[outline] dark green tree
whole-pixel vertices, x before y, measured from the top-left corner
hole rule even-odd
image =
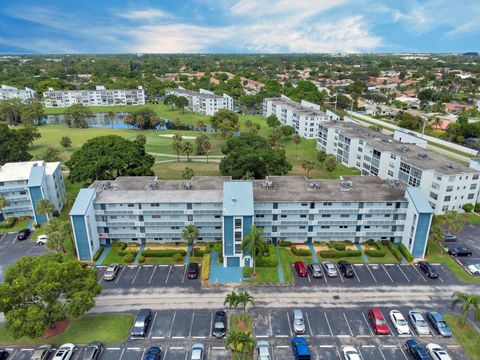
[[[73,154],[70,160],[66,164],[70,170],[69,178],[75,182],[114,179],[119,176],[146,176],[153,175],[151,168],[155,161],[153,157],[145,152],[144,145],[137,141],[130,141],[115,135],[110,135],[106,136],[98,137],[89,140],[77,151]]]
[[[275,128],[281,125],[281,124],[276,115],[272,114],[266,118],[267,124],[269,127],[274,128]]]
[[[26,135],[24,131],[11,129],[5,124],[0,123],[0,166],[8,162],[28,161],[28,160],[32,159],[32,155],[28,151],[28,149],[33,140],[30,141],[31,137]]]
[[[86,128],[88,127],[87,121],[86,121],[88,117],[92,116],[92,111],[87,107],[81,104],[74,104],[67,108],[64,112],[65,122],[69,127]]]
[[[185,107],[189,106],[188,105],[188,100],[186,97],[182,96],[177,96],[175,100],[175,106],[180,109],[182,109],[182,113],[184,113]]]
[[[20,114],[21,116],[21,120],[22,124],[40,124],[45,116],[43,104],[38,101],[30,101],[22,106]]]
[[[130,116],[128,121],[129,125],[131,125],[143,130],[148,129],[155,129],[155,127],[159,125],[159,120],[157,115],[153,109],[149,108],[140,108],[129,113]]]
[[[225,138],[232,137],[233,133],[239,130],[239,122],[238,115],[231,111],[226,109],[221,109],[213,115],[210,120],[212,126],[215,130],[220,131]]]
[[[42,153],[38,155],[38,159],[41,160],[43,160],[47,162],[56,162],[60,161],[59,154],[60,156],[60,152],[58,149],[50,147],[46,147],[48,148]]]
[[[71,138],[67,136],[63,136],[60,141],[60,145],[65,148],[70,148],[71,146]]]
[[[173,110],[176,100],[177,96],[176,96],[172,94],[168,94],[170,95],[166,95],[164,99],[164,104],[168,106],[169,105],[171,106],[171,110]]]

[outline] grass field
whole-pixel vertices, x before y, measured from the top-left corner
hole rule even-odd
[[[253,268],[243,268],[243,275],[251,276],[247,282],[256,283],[274,283],[272,282],[278,283],[279,281],[278,271],[277,267],[256,267],[256,277],[252,277],[253,272]]]
[[[25,217],[21,219],[18,219],[14,226],[10,228],[2,229],[0,229],[0,234],[11,232],[16,232],[26,228],[31,220],[31,218],[27,217]]]
[[[445,320],[452,331],[454,336],[460,343],[472,360],[480,360],[480,333],[471,325],[467,323],[467,324],[464,328],[460,328],[457,324],[460,318],[460,315],[444,315]]]
[[[0,344],[5,345],[31,345],[48,343],[53,344],[73,343],[77,345],[84,344],[97,340],[106,344],[123,342],[128,338],[129,332],[133,322],[133,317],[130,315],[87,315],[78,319],[72,320],[68,327],[63,333],[51,338],[46,339],[41,337],[36,339],[27,338],[15,339],[9,334],[4,326],[0,326]]]

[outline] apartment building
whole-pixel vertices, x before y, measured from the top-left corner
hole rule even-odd
[[[61,164],[57,162],[31,161],[29,162],[7,163],[0,167],[0,195],[6,198],[7,202],[7,206],[0,210],[0,220],[6,217],[33,216],[37,224],[44,224],[48,219],[49,216],[37,213],[36,208],[38,202],[43,199],[48,199],[53,205],[57,211],[61,211],[65,194],[65,189],[64,182],[61,170]]]
[[[34,90],[27,87],[23,89],[19,89],[13,86],[1,85],[0,90],[0,100],[7,100],[17,98],[22,100],[23,101],[33,98],[35,94]]]
[[[310,180],[300,176],[273,176],[263,180],[233,181],[228,177],[193,177],[190,181],[178,180],[158,180],[154,177],[121,177],[113,181],[96,181],[88,189],[81,189],[70,214],[74,230],[77,253],[80,260],[91,260],[100,245],[121,241],[144,243],[157,242],[182,241],[182,231],[187,224],[194,224],[199,230],[199,241],[208,242],[223,241],[224,266],[251,266],[250,256],[242,252],[241,243],[253,224],[263,228],[264,236],[273,243],[284,239],[297,243],[316,241],[349,240],[359,243],[372,239],[404,243],[417,258],[423,258],[432,215],[432,211],[421,189],[374,177],[353,176],[340,180]]]
[[[410,186],[422,188],[435,214],[441,214],[448,210],[463,211],[462,206],[468,203],[475,204],[478,200],[480,184],[479,177],[480,171],[434,152],[415,145],[405,143],[395,140],[388,136],[350,122],[336,121],[331,121],[320,124],[317,142],[317,148],[335,156],[337,161],[349,167],[354,167],[360,170],[362,175],[378,176],[382,179],[389,179],[398,180]]]
[[[233,98],[227,94],[224,93],[222,96],[216,95],[212,92],[204,89],[199,89],[199,92],[188,90],[180,86],[176,89],[171,89],[166,91],[166,95],[184,96],[188,101],[188,109],[205,115],[214,115],[219,109],[225,109],[233,111]]]
[[[96,86],[96,90],[55,90],[51,87],[43,94],[44,98],[45,107],[49,108],[62,107],[68,107],[75,104],[81,104],[87,106],[102,106],[125,105],[145,105],[145,95],[143,87],[140,86],[136,89],[125,89],[113,90],[107,89],[103,86]]]
[[[321,122],[327,120],[326,114],[320,110],[320,106],[310,102],[303,100],[299,103],[289,99],[286,95],[281,95],[281,97],[264,99],[263,106],[263,115],[267,117],[274,114],[282,124],[292,126],[297,134],[302,137],[309,139],[316,138],[318,133],[318,127]]]

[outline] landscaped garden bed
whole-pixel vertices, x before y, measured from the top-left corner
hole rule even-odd
[[[111,246],[109,251],[106,256],[103,262],[104,265],[108,265],[114,263],[132,263],[139,250],[139,245],[136,243],[114,242]]]

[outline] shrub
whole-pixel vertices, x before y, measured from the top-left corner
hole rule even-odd
[[[370,249],[371,250],[367,250],[363,253],[369,257],[384,257],[386,255],[385,250],[381,249],[372,250]]]
[[[97,261],[100,257],[104,249],[104,246],[102,245],[100,245],[99,249],[97,251],[94,255],[93,257],[93,261]]]
[[[202,257],[205,253],[205,251],[201,249],[197,248],[193,248],[192,253],[193,256],[196,257]]]
[[[123,250],[127,247],[127,243],[125,242],[113,242],[112,247],[113,248],[117,248],[121,250]]]
[[[131,254],[135,257],[138,252],[138,251],[134,249],[129,249],[131,250],[118,250],[117,253],[119,256],[125,256],[129,254]]]
[[[136,256],[132,253],[130,253],[126,254],[123,258],[123,262],[126,263],[132,263],[134,261],[135,257]]]
[[[297,248],[296,246],[292,245],[290,249],[293,254],[297,256],[311,256],[311,252],[309,249],[305,249]]]
[[[462,207],[464,211],[468,213],[471,212],[472,212],[473,208],[474,210],[474,205],[470,203],[463,205],[463,207]]]
[[[474,209],[475,212],[480,212],[480,202],[478,203],[476,203]]]
[[[340,242],[338,243],[334,243],[333,246],[335,250],[340,251],[344,251],[346,250],[346,246],[345,243],[340,243]]]
[[[172,256],[172,260],[177,263],[182,262],[183,262],[184,259],[183,258],[182,254],[178,253],[176,253]]]
[[[138,261],[140,263],[144,263],[145,261],[145,257],[143,256],[139,256]]]
[[[273,245],[269,245],[268,248],[268,255],[258,255],[256,258],[256,266],[259,267],[274,267],[278,266],[278,259],[277,259],[275,250]]]
[[[413,255],[411,254],[404,244],[399,244],[398,249],[408,262],[412,262],[414,259]]]
[[[146,257],[172,257],[176,254],[178,254],[181,256],[185,256],[187,251],[183,250],[168,249],[160,250],[154,250],[146,249],[148,250],[143,250],[141,254],[142,255]]]
[[[387,240],[382,240],[381,243],[390,250],[394,257],[399,261],[401,261],[403,258],[402,254],[400,252],[396,246],[394,244]]]
[[[362,255],[362,252],[358,250],[347,250],[343,251],[331,250],[323,250],[318,252],[318,256],[319,255],[323,258],[333,258],[354,257],[358,257]]]
[[[0,229],[8,229],[12,227],[16,224],[17,220],[17,218],[15,217],[10,217],[6,219],[1,223],[0,224]]]
[[[210,254],[205,254],[202,259],[201,270],[201,280],[204,281],[208,281],[208,280],[210,276]]]
[[[292,243],[291,241],[282,240],[278,242],[278,246],[283,247],[289,247],[293,244]]]

